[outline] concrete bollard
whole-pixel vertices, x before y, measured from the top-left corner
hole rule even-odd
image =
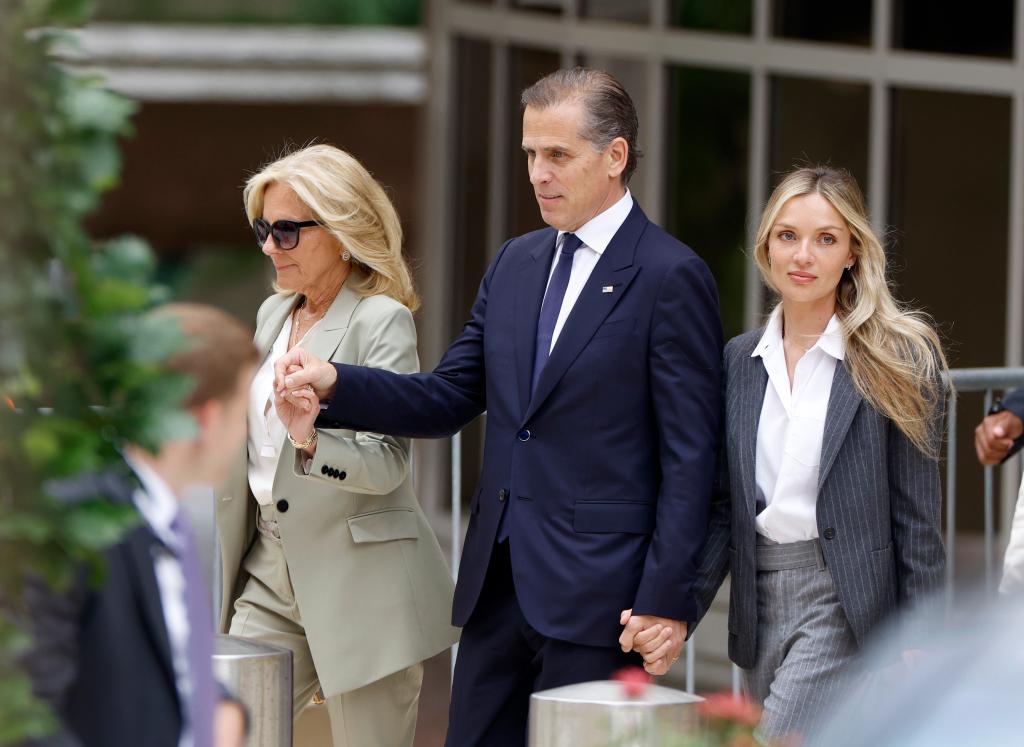
[[[293,673],[292,652],[287,649],[236,636],[219,635],[215,639],[213,661],[214,676],[238,698],[248,710],[250,725],[247,747],[292,747],[292,721]]]
[[[529,720],[529,747],[655,747],[676,742],[672,737],[701,734],[705,728],[696,706],[704,699],[682,691],[650,684],[641,696],[629,697],[621,683],[613,681],[596,681],[557,688],[535,693],[531,697]]]

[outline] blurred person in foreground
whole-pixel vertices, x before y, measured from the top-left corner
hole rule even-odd
[[[637,163],[637,115],[627,91],[608,73],[579,68],[554,72],[523,91],[523,151],[545,228],[506,241],[485,274],[467,323],[434,372],[407,376],[360,366],[329,364],[315,351],[295,351],[277,363],[278,389],[290,398],[311,383],[318,398],[330,400],[324,418],[346,426],[417,437],[447,437],[487,410],[485,453],[480,483],[473,496],[452,621],[464,628],[453,683],[447,743],[450,747],[524,745],[530,692],[607,677],[640,657],[631,651],[634,630],[658,624],[667,661],[677,657],[698,605],[692,592],[694,560],[705,538],[719,419],[721,335],[717,293],[710,271],[694,252],[648,220],[626,187]]]
[[[869,688],[856,681],[840,693],[821,733],[805,743],[805,747],[1018,747],[1022,743],[1024,690],[1024,647],[1020,646],[1021,622],[1024,617],[1024,595],[1002,596],[994,600],[984,588],[969,592],[959,589],[951,623],[944,624],[950,613],[943,595],[913,613],[912,626],[927,633],[923,639],[927,653],[912,668],[891,664],[899,659],[904,644],[900,630],[884,626],[864,654],[866,669],[874,673]]]
[[[886,255],[870,224],[859,187],[846,171],[820,166],[795,170],[782,178],[763,211],[753,257],[765,283],[782,298],[764,327],[733,338],[725,347],[725,435],[708,539],[699,559],[697,595],[705,612],[727,573],[731,574],[729,657],[744,670],[745,688],[765,708],[757,732],[764,739],[813,734],[843,679],[855,669],[857,654],[881,620],[926,598],[942,584],[945,554],[940,535],[940,488],[938,458],[942,435],[945,360],[935,330],[922,314],[900,307],[891,295],[885,276]],[[642,642],[639,649],[651,658],[654,643]]]
[[[220,619],[222,631],[288,648],[293,654],[295,716],[317,695],[325,697],[335,747],[399,747],[413,743],[425,659],[447,649],[458,637],[448,622],[453,586],[443,554],[412,489],[410,441],[360,429],[314,428],[319,409],[311,393],[287,402],[273,394],[274,364],[291,350],[300,349],[332,361],[407,374],[419,370],[413,312],[419,304],[403,254],[399,218],[383,189],[354,157],[332,146],[316,144],[270,163],[247,181],[243,201],[260,247],[275,269],[277,292],[264,302],[257,315],[256,343],[261,363],[249,393],[247,452],[216,504],[223,573]]]
[[[100,747],[240,747],[244,736],[245,711],[214,682],[212,673],[213,629],[209,598],[188,521],[178,502],[191,485],[215,485],[226,477],[233,455],[244,439],[245,409],[257,358],[250,331],[226,313],[201,305],[171,304],[152,313],[178,322],[189,347],[163,364],[168,371],[188,375],[195,383],[184,405],[198,426],[193,436],[164,443],[155,454],[133,445],[123,447],[124,465],[110,472],[77,478],[49,486],[53,494],[63,501],[85,500],[100,495],[117,504],[134,504],[141,516],[140,524],[106,552],[106,573],[102,585],[93,589],[83,574],[67,593],[57,595],[40,584],[30,586],[27,600],[35,646],[24,662],[37,694],[52,703],[61,722],[61,732],[32,745]]]

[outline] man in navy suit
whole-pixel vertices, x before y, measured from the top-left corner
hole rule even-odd
[[[474,495],[454,604],[453,624],[464,627],[453,687],[447,745],[524,745],[530,692],[609,676],[619,666],[643,663],[630,649],[638,630],[663,641],[663,671],[680,653],[688,621],[698,616],[693,594],[694,558],[705,538],[720,408],[721,327],[715,283],[706,265],[689,249],[648,220],[626,187],[637,163],[637,118],[631,99],[618,81],[604,72],[579,69],[556,71],[524,91],[523,147],[542,218],[550,227],[506,241],[484,276],[468,322],[433,373],[407,375],[319,361],[297,347],[277,363],[277,385],[282,394],[309,384],[326,404],[320,425],[414,437],[445,437],[487,410],[484,464]],[[344,476],[347,464],[336,464],[330,472]]]

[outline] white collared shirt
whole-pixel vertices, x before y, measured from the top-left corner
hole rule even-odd
[[[786,363],[782,334],[782,310],[780,304],[773,312],[752,357],[761,357],[769,378],[759,419],[756,444],[755,477],[758,502],[766,506],[755,519],[757,533],[775,542],[788,543],[818,538],[816,509],[820,460],[825,422],[836,364],[844,359],[845,347],[839,322],[834,315],[817,341],[797,362],[791,387]]]
[[[622,198],[610,207],[573,232],[584,244],[575,252],[569,281],[556,322],[549,351],[553,349],[563,327],[591,273],[614,236],[628,217],[634,203],[628,188]],[[556,240],[556,249],[549,272],[548,285],[554,272],[566,231],[559,231]]]
[[[178,543],[172,524],[180,509],[180,503],[168,485],[153,469],[143,462],[126,457],[127,462],[139,479],[143,489],[134,491],[133,500],[140,513],[158,539],[167,547],[154,555],[154,570],[171,651],[177,691],[183,712],[187,714],[192,690],[188,652],[190,630],[183,568],[177,555]],[[193,741],[190,726],[185,718],[182,732],[178,743],[179,747],[192,747]]]
[[[247,431],[248,475],[250,489],[257,502],[262,505],[272,504],[272,491],[281,451],[287,436],[287,430],[277,413],[273,395],[274,363],[287,352],[293,317],[289,315],[271,349],[254,377],[251,387],[247,415],[248,427]],[[303,341],[320,325],[319,319],[304,336]]]

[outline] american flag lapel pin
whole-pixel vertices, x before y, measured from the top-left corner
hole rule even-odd
[[[610,285],[607,285],[602,287],[602,293],[606,294],[608,293],[612,293],[614,290],[614,286]]]

